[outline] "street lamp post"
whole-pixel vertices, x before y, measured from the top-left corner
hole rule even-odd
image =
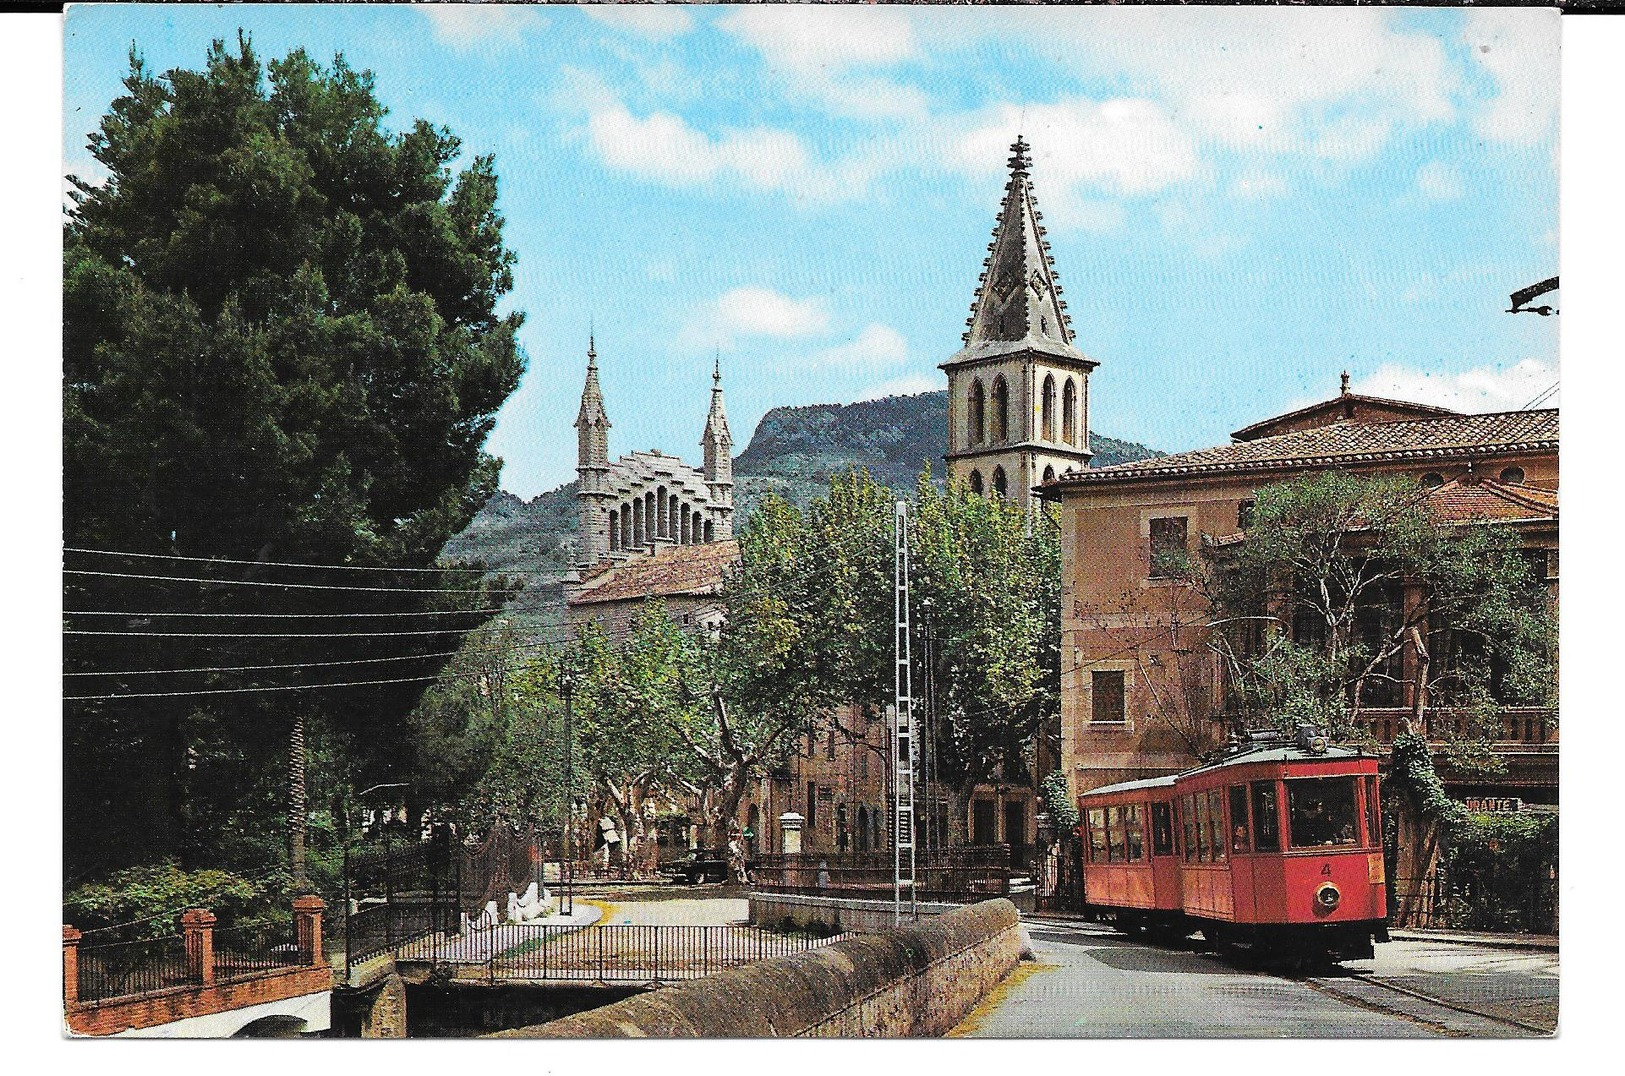
[[[560,861],[560,876],[561,890],[559,910],[561,915],[573,915],[573,701],[574,675],[572,669],[562,668],[559,675],[559,688],[563,703],[564,739],[564,804],[563,837]]]

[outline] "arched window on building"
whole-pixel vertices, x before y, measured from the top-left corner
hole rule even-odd
[[[1041,435],[1043,440],[1053,442],[1055,438],[1055,419],[1056,389],[1053,375],[1046,375],[1043,385],[1041,400]]]
[[[632,510],[630,505],[623,504],[620,513],[620,551],[627,551],[633,544],[632,521]]]
[[[620,550],[620,515],[618,510],[612,509],[609,513],[609,547],[612,552]]]
[[[640,496],[633,504],[633,547],[640,549],[646,545],[646,534],[644,502]]]
[[[995,467],[992,476],[992,488],[995,495],[1001,499],[1005,497],[1007,493],[1007,480],[1005,472],[1002,467]]]
[[[970,388],[968,405],[969,443],[975,446],[985,441],[985,402],[982,382],[978,378],[973,380]]]
[[[675,541],[680,541],[681,527],[681,514],[682,508],[681,504],[674,495],[669,502],[668,525],[667,533],[668,537]]]
[[[680,541],[684,546],[692,543],[692,514],[688,506],[683,505],[681,509],[680,534]]]
[[[1001,374],[994,379],[990,395],[991,425],[991,438],[994,443],[1003,443],[1009,440],[1009,388],[1005,377]]]
[[[1042,481],[1046,483],[1053,481],[1056,477],[1056,473],[1053,466],[1046,466],[1043,472]]]
[[[659,525],[656,504],[655,493],[651,491],[645,495],[644,501],[645,537],[644,545],[652,545],[657,534]]]
[[[984,492],[983,478],[979,470],[973,470],[969,477],[969,487],[972,493],[980,495]]]
[[[707,519],[704,524],[704,542],[709,543],[714,542],[714,520]]]
[[[1072,378],[1068,378],[1063,389],[1062,406],[1062,441],[1069,445],[1077,445],[1077,398],[1076,383]]]
[[[656,498],[656,522],[653,529],[655,537],[669,537],[667,523],[668,497],[665,486],[657,487]]]

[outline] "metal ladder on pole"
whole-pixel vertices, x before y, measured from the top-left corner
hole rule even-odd
[[[909,576],[909,554],[907,530],[907,503],[899,500],[895,506],[894,529],[894,631],[895,657],[892,753],[894,811],[894,926],[901,923],[904,889],[908,894],[910,919],[917,919],[915,798],[914,779],[918,754],[913,716],[908,580]]]

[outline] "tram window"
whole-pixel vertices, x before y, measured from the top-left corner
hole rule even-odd
[[[1378,778],[1374,776],[1367,776],[1364,780],[1364,790],[1366,802],[1366,845],[1372,847],[1382,847],[1382,833],[1379,809],[1380,797],[1380,788]]]
[[[1196,798],[1192,796],[1183,796],[1180,801],[1180,822],[1183,822],[1183,832],[1185,832],[1185,863],[1194,863],[1196,859]]]
[[[1209,830],[1209,810],[1208,799],[1205,793],[1198,793],[1195,797],[1195,816],[1197,835],[1198,862],[1209,862],[1211,858],[1211,838]]]
[[[1251,851],[1251,842],[1248,821],[1248,797],[1246,787],[1238,785],[1228,788],[1231,829],[1231,853],[1245,853]]]
[[[1357,813],[1355,799],[1355,777],[1295,779],[1287,781],[1290,844],[1294,848],[1323,846],[1352,845],[1357,842]]]
[[[1174,851],[1174,836],[1171,803],[1152,803],[1151,808],[1152,840],[1152,855],[1160,856],[1171,855]]]
[[[1212,850],[1212,857],[1215,862],[1223,862],[1226,858],[1226,844],[1224,830],[1223,794],[1220,789],[1214,788],[1207,793],[1208,801],[1208,814],[1210,830],[1210,846]]]
[[[1277,790],[1274,782],[1256,782],[1251,785],[1252,808],[1255,830],[1255,850],[1262,852],[1278,852],[1280,848]]]
[[[1106,808],[1106,820],[1108,861],[1114,863],[1122,862],[1125,857],[1124,829],[1121,808],[1113,806]]]
[[[1093,808],[1088,811],[1088,822],[1090,849],[1090,863],[1102,863],[1106,861],[1105,811],[1100,808]]]
[[[1123,807],[1126,834],[1127,862],[1140,862],[1144,860],[1143,820],[1142,809],[1139,803]]]

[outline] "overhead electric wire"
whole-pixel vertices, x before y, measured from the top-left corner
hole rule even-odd
[[[1523,405],[1519,410],[1526,410],[1534,408],[1548,398],[1557,391],[1560,385],[1560,381],[1549,386],[1535,397]]]
[[[125,693],[83,696],[64,696],[64,702],[105,701],[144,698],[183,697],[262,692],[310,690],[422,682],[440,679],[440,675],[302,685],[279,685],[181,691]]]
[[[63,676],[141,676],[239,672],[310,668],[456,657],[460,653],[466,653],[473,657],[507,653],[520,648],[471,651],[437,651],[414,655],[395,655],[381,657],[325,661],[236,666],[218,666],[175,669],[68,671]]]
[[[451,588],[375,587],[329,584],[301,583],[180,576],[167,576],[64,568],[64,574],[71,575],[169,582],[183,582],[230,586],[247,586],[368,593],[425,594],[469,594],[471,588]]]
[[[451,628],[380,632],[312,632],[308,633],[254,632],[228,632],[206,633],[123,631],[96,631],[80,629],[64,629],[63,635],[113,637],[176,638],[254,638],[271,639],[284,638],[307,639],[338,638],[380,638],[456,634],[469,634],[477,628]]]
[[[145,618],[150,617],[275,618],[302,618],[311,619],[393,617],[412,616],[458,616],[496,614],[504,611],[503,606],[463,610],[393,611],[379,612],[327,613],[209,612],[143,611],[64,610],[64,615]]]
[[[421,568],[407,567],[374,567],[355,565],[332,565],[292,562],[238,560],[223,558],[211,558],[97,549],[81,547],[64,547],[64,552],[121,557],[156,559],[211,564],[232,564],[236,565],[375,572],[398,572],[423,573],[458,572],[480,574],[489,574],[493,570],[487,569],[448,567],[444,568],[434,567]]]

